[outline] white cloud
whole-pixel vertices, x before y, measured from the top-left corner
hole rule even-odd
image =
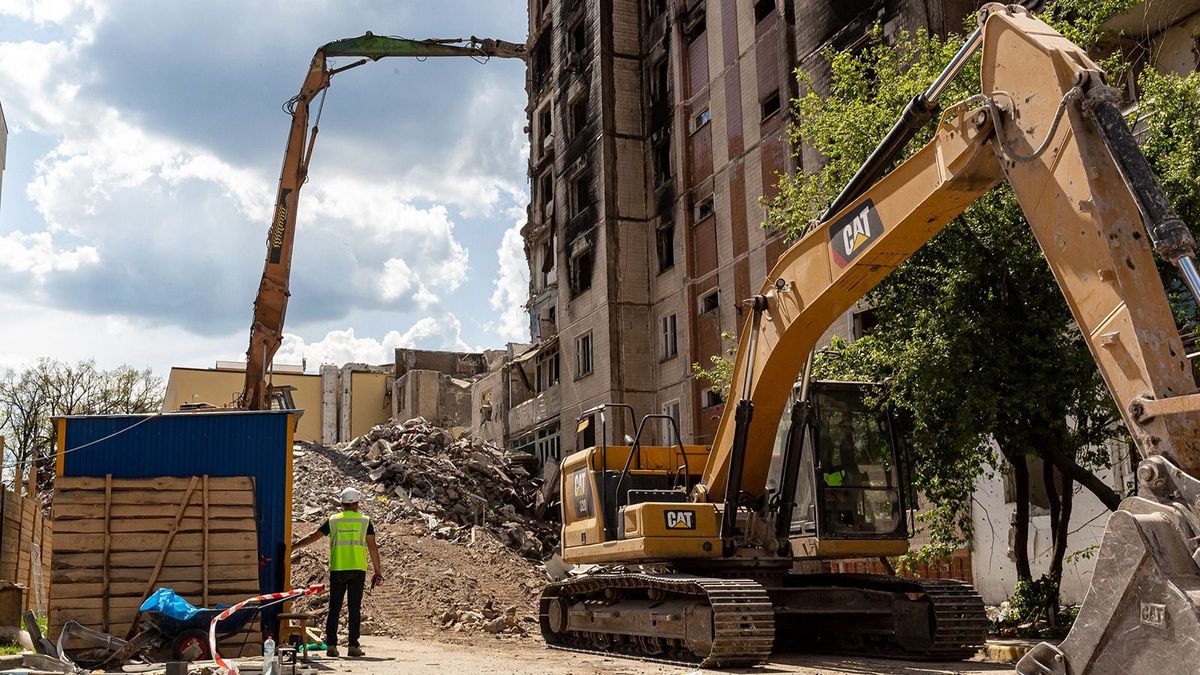
[[[46,24],[63,24],[85,11],[95,13],[99,11],[99,5],[92,0],[0,0],[0,16],[9,16],[41,25]]]
[[[342,365],[354,362],[378,365],[394,362],[394,350],[398,348],[418,348],[455,351],[475,351],[463,339],[461,334],[462,324],[453,313],[447,313],[437,317],[426,317],[421,319],[405,332],[390,331],[381,339],[366,337],[357,337],[353,328],[331,331],[318,341],[308,342],[298,335],[285,333],[283,342],[274,359],[278,362],[299,363],[305,359],[310,366],[322,364]]]
[[[91,246],[80,246],[72,248],[55,248],[52,235],[48,232],[39,232],[31,234],[16,231],[7,235],[0,236],[0,268],[22,274],[30,274],[39,279],[52,272],[73,271],[84,265],[97,263],[99,259],[96,249]]]
[[[486,327],[504,340],[522,341],[529,339],[528,311],[525,305],[528,299],[529,285],[529,271],[525,257],[523,239],[520,232],[523,222],[518,222],[505,231],[498,253],[499,268],[494,283],[494,290],[490,300],[490,306],[499,313],[498,319]]]

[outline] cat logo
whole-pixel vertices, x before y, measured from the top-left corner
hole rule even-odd
[[[845,267],[872,241],[883,233],[883,225],[871,200],[867,200],[853,211],[831,225],[830,230],[831,243],[833,258],[839,267]]]
[[[696,529],[695,512],[691,510],[666,510],[665,515],[666,528],[669,530],[692,530]]]

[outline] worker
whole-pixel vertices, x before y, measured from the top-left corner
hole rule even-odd
[[[359,512],[360,492],[351,486],[341,492],[341,511],[329,517],[319,528],[293,545],[298,549],[307,546],[324,536],[330,537],[329,580],[330,597],[326,627],[327,656],[339,657],[337,645],[338,623],[344,596],[348,596],[348,655],[352,657],[365,656],[360,644],[360,615],[366,575],[368,552],[374,572],[371,582],[371,589],[383,582],[382,569],[374,529],[369,517]]]

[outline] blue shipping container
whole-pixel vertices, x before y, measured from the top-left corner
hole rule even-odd
[[[216,477],[251,476],[254,480],[260,563],[259,574],[260,588],[263,593],[282,591],[290,583],[290,559],[292,476],[292,448],[295,413],[288,411],[232,411],[222,412],[103,416],[70,416],[56,419],[58,438],[57,476],[102,478],[109,473],[115,478],[187,477],[207,475]]]

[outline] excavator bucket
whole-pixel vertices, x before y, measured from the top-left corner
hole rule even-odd
[[[1018,663],[1017,671],[1023,675],[1104,675],[1122,673],[1195,674],[1200,658],[1200,554],[1197,550],[1200,522],[1195,508],[1200,491],[1200,483],[1158,456],[1144,461],[1139,468],[1139,493],[1157,496],[1159,500],[1130,496],[1109,519],[1097,558],[1091,586],[1068,637],[1059,646],[1041,642]]]

